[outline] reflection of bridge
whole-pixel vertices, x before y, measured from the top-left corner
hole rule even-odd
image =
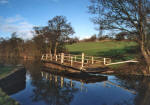
[[[70,82],[70,87],[72,88],[74,85],[73,80],[78,81],[81,83],[80,87],[81,91],[87,87],[84,86],[85,82],[87,84],[88,83],[92,83],[106,81],[107,79],[108,78],[104,76],[100,76],[96,79],[95,80],[91,79],[91,81],[89,78],[90,81],[85,80],[85,78],[81,79],[83,78],[77,78],[69,76],[70,75],[56,73],[52,72],[41,71],[41,76],[47,80],[48,80],[55,83],[57,86],[59,83],[62,89],[65,84],[66,86],[66,82]],[[64,81],[65,78],[69,79],[66,81]]]
[[[45,72],[41,72],[42,77],[45,78],[45,79],[50,81],[50,82],[54,81],[56,83],[54,84],[58,86],[59,83],[62,89],[64,86],[65,84],[66,86],[66,81],[64,81],[64,76],[61,76],[49,73]],[[81,91],[83,90],[84,86],[84,82],[82,81],[80,81],[81,83],[80,87]],[[70,82],[70,86],[72,89],[73,85],[74,87],[72,79],[69,79],[68,83],[69,82]]]
[[[122,86],[116,84],[110,81],[106,81],[106,83],[117,87],[122,88],[122,89],[127,91],[133,94],[136,94],[136,92],[132,90],[130,90]]]
[[[73,85],[73,81],[71,80],[79,81],[81,83],[80,88],[82,90],[83,90],[84,84],[93,83],[99,82],[103,82],[103,86],[106,88],[110,87],[106,85],[111,85],[122,89],[130,93],[135,94],[137,93],[133,90],[128,89],[122,86],[112,82],[108,80],[107,81],[107,77],[105,77],[105,80],[103,76],[96,77],[98,78],[93,80],[92,78],[89,78],[90,81],[84,80],[84,78],[77,78],[73,77],[75,78],[69,76],[65,74],[62,75],[62,74],[55,73],[43,71],[41,71],[41,73],[42,77],[46,79],[47,80],[56,82],[54,83],[56,84],[60,84],[60,85],[62,89],[65,84],[64,79],[65,78],[70,79],[68,80],[70,83],[70,87],[74,86]]]
[[[50,79],[51,81],[52,75],[58,76],[56,75],[61,76],[67,78],[71,80],[73,80],[85,83],[92,83],[106,81],[107,80],[107,76],[102,76],[100,75],[96,76],[98,75],[94,75],[86,74],[86,75],[81,73],[81,74],[76,75],[69,73],[61,73],[54,70],[50,70],[48,71],[43,69],[41,73],[42,73],[42,77],[44,72],[46,74],[45,77]],[[55,80],[56,81],[57,81],[56,77]]]
[[[92,56],[85,56],[83,52],[82,55],[76,55],[68,54],[60,53],[62,54],[55,55],[55,56],[51,54],[43,54],[41,60],[48,63],[53,63],[58,64],[65,67],[66,68],[70,68],[76,70],[87,72],[97,73],[98,72],[105,72],[103,71],[102,70],[104,67],[105,69],[105,65],[111,63],[111,59],[109,58],[96,57]],[[101,71],[100,69],[101,68]]]

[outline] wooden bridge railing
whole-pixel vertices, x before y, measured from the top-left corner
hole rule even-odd
[[[46,61],[55,61],[60,63],[63,64],[66,62],[70,64],[71,68],[75,63],[77,63],[81,65],[80,69],[83,69],[84,65],[87,65],[92,64],[90,65],[95,64],[97,63],[98,65],[99,63],[105,65],[111,63],[111,59],[109,58],[98,57],[90,56],[85,56],[85,54],[83,53],[80,55],[78,55],[68,54],[61,53],[56,55],[55,56],[51,54],[43,54],[41,60]]]

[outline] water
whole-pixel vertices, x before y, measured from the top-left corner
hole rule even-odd
[[[42,65],[37,63],[39,62],[29,62],[25,63],[26,68],[25,81],[18,85],[22,85],[25,87],[23,88],[19,88],[19,90],[14,93],[9,95],[14,99],[18,101],[23,105],[150,105],[150,80],[149,78],[137,77],[132,77],[112,76],[108,76],[107,74],[108,79],[106,81],[102,81],[93,83],[85,83],[81,81],[73,79],[66,78],[66,77],[42,71],[41,66]]]

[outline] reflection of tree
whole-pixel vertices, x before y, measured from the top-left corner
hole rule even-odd
[[[135,105],[150,105],[150,82],[149,78],[144,78],[139,85],[139,87],[137,91],[138,91],[138,94],[135,99]]]
[[[24,64],[26,68],[31,76],[32,81],[33,80],[37,80],[37,81],[41,79],[41,75],[40,71],[42,66],[42,63],[38,60],[34,61],[30,60],[32,61],[27,61],[25,62],[24,60]]]
[[[29,62],[29,61],[25,63],[26,68],[27,68],[30,73],[32,80],[32,84],[35,88],[33,90],[32,100],[35,101],[40,101],[44,100],[46,104],[51,105],[69,105],[69,104],[73,98],[74,97],[74,93],[79,90],[75,87],[75,84],[72,85],[72,88],[70,82],[64,80],[64,84],[62,88],[61,86],[61,82],[60,84],[61,80],[59,76],[56,83],[55,78],[54,76],[52,79],[53,80],[47,80],[42,78],[41,73],[41,68],[42,64],[39,62]]]
[[[136,76],[129,77],[125,77],[119,76],[118,78],[121,80],[118,80],[121,86],[126,87],[126,88],[135,90],[137,92],[136,96],[134,100],[134,104],[137,105],[150,105],[150,93],[149,95],[150,91],[150,78],[144,77],[134,77]]]
[[[73,87],[71,87],[70,82],[64,81],[64,85],[65,84],[62,88],[60,82],[60,78],[58,78],[57,83],[53,80],[52,81],[48,80],[45,80],[43,79],[39,81],[33,81],[33,84],[35,87],[33,91],[34,93],[32,97],[33,99],[33,101],[37,101],[44,100],[47,104],[56,105],[69,105],[69,104],[72,100],[74,96],[73,94],[79,89],[75,88],[74,84]]]

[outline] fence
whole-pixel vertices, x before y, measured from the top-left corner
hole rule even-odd
[[[90,56],[85,56],[85,54],[83,53],[80,55],[78,55],[68,54],[61,53],[56,55],[48,54],[43,54],[41,60],[44,61],[53,61],[57,62],[61,64],[67,65],[68,67],[68,65],[72,67],[75,66],[79,66],[80,64],[80,69],[81,69],[85,68],[83,67],[87,65],[89,66],[90,65],[99,64],[104,65],[109,64],[111,63],[111,59],[109,58],[98,57]]]

